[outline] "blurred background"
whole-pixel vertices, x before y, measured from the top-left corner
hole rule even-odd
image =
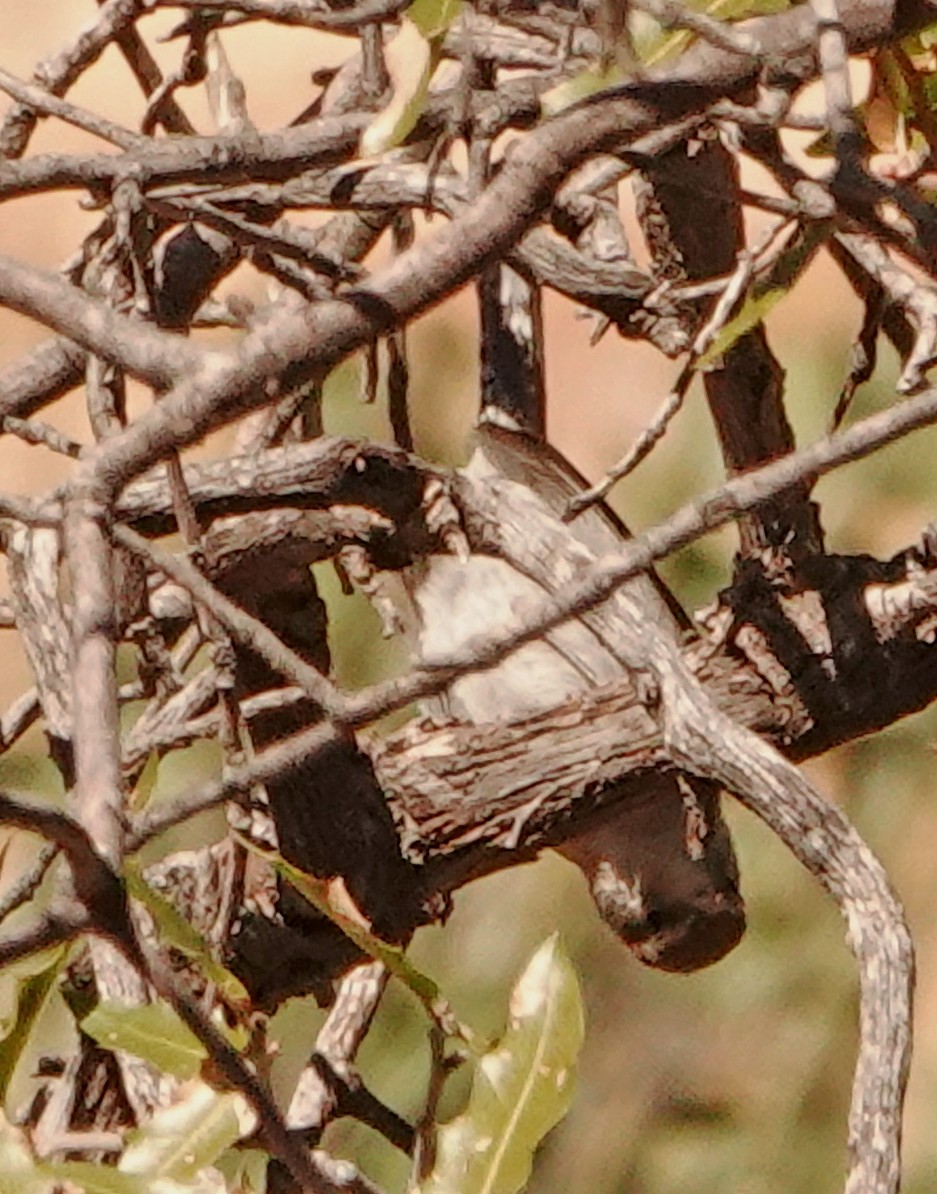
[[[856,983],[836,912],[811,880],[761,825],[729,802],[749,912],[749,931],[741,947],[710,971],[686,978],[642,969],[599,923],[577,870],[553,854],[460,892],[446,927],[421,930],[413,946],[413,961],[439,982],[461,1018],[485,1035],[503,1029],[509,990],[532,950],[556,928],[581,973],[589,1020],[575,1106],[542,1147],[530,1190],[542,1194],[562,1189],[600,1194],[826,1194],[842,1187],[846,1117],[856,1041]],[[853,743],[806,765],[813,780],[847,810],[884,861],[905,902],[918,948],[917,1042],[906,1119],[906,1194],[937,1188],[937,802],[933,791],[935,710],[929,710],[868,741]],[[610,333],[590,349],[591,323],[563,300],[546,296],[550,439],[591,479],[617,459],[662,401],[677,370],[673,364]],[[824,480],[817,489],[830,549],[887,556],[910,544],[934,513],[936,432],[931,429]],[[845,371],[861,310],[831,264],[823,257],[768,322],[772,344],[788,371],[791,416],[802,444],[823,433]],[[473,295],[465,291],[416,323],[409,333],[413,418],[418,451],[432,460],[460,461],[475,405],[477,334]],[[264,130],[286,124],[311,98],[310,71],[353,53],[354,43],[301,30],[250,25],[224,33],[227,55],[245,83],[251,117]],[[696,390],[664,443],[612,497],[631,527],[640,529],[721,478],[718,451],[701,396]],[[419,1114],[429,1066],[423,1015],[405,992],[392,991],[362,1054],[362,1070],[376,1092],[407,1117]],[[97,220],[75,192],[13,201],[0,206],[0,251],[51,269],[63,264]],[[0,8],[0,66],[22,78],[94,16],[95,0],[5,0]],[[403,647],[382,641],[371,610],[356,598],[343,598],[329,568],[319,576],[332,610],[332,645],[340,680],[356,685],[405,666]],[[706,603],[729,578],[735,535],[727,529],[668,561],[661,570],[690,610]],[[110,49],[68,94],[72,100],[133,127],[143,103],[120,57]],[[390,438],[383,408],[359,402],[359,362],[351,360],[328,381],[325,410],[327,431]],[[366,1129],[342,1122],[329,1128],[328,1147],[354,1158],[387,1190],[403,1190],[407,1161]],[[0,476],[6,492],[39,493],[65,476],[69,463],[7,437],[0,440]],[[309,1001],[296,1001],[278,1012],[273,1034],[287,1042],[274,1077],[285,1098],[323,1017]],[[36,731],[0,759],[0,784],[55,797],[60,787]],[[32,682],[14,634],[0,631],[0,700],[4,706]],[[0,366],[44,339],[43,328],[0,309]],[[111,151],[75,130],[47,120],[36,133],[29,151]],[[158,785],[164,793],[215,765],[211,750],[182,752],[164,765]],[[164,71],[178,65],[180,42],[156,43],[180,15],[161,11],[139,25]],[[894,362],[887,356],[875,380],[860,391],[853,418],[893,401]],[[77,439],[88,435],[79,394],[70,396],[43,414]],[[266,281],[244,267],[224,283],[223,292],[269,301]],[[0,883],[9,883],[29,860],[32,843],[8,842]],[[212,132],[203,93],[195,88],[177,96],[200,129]],[[467,1078],[456,1074],[446,1092],[444,1113],[458,1110]],[[196,450],[203,456],[225,451],[228,432]],[[145,408],[149,395],[134,392],[135,411]],[[52,1002],[48,1032],[61,1011]]]

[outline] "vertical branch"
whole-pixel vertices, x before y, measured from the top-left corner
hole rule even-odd
[[[410,375],[407,348],[406,325],[389,334],[386,341],[388,364],[387,388],[388,394],[388,411],[395,442],[407,451],[413,451],[414,444],[409,415],[409,387]],[[413,217],[409,212],[402,212],[393,220],[392,233],[395,254],[402,252],[412,245],[414,237]]]
[[[122,874],[125,840],[124,792],[120,764],[120,730],[116,670],[116,648],[119,634],[115,557],[105,529],[111,511],[89,462],[79,470],[66,503],[63,530],[65,552],[73,594],[72,631],[72,726],[75,781],[70,797],[71,812],[114,875]],[[111,942],[96,936],[90,946],[98,998],[113,999],[131,1006],[149,1002],[149,993],[141,975]],[[175,1081],[125,1052],[116,1053],[126,1095],[139,1123],[168,1098]]]
[[[64,541],[73,594],[72,631],[72,707],[75,784],[72,799],[74,816],[114,871],[119,873],[124,855],[124,828],[122,781],[120,772],[118,703],[115,673],[117,629],[112,551],[103,525],[108,513],[87,473],[83,468],[67,502],[64,523]]]
[[[540,440],[546,435],[546,398],[543,362],[543,331],[540,293],[538,287],[528,282],[508,265],[496,261],[481,272],[477,284],[481,327],[479,421],[522,430]],[[472,192],[480,194],[488,183],[491,169],[491,140],[485,136],[472,136],[469,143],[469,181]],[[476,58],[466,62],[464,69],[470,73],[469,84],[490,88],[494,85],[494,70],[490,63]]]
[[[646,181],[637,187],[641,219],[654,258],[656,274],[663,278],[695,281],[732,273],[745,246],[742,209],[738,193],[737,161],[711,130],[690,145],[683,143],[646,166]],[[784,408],[784,372],[770,348],[762,324],[745,334],[725,353],[721,364],[705,372],[704,385],[728,472],[732,476],[794,450],[794,436]],[[740,520],[740,551],[742,558],[758,557],[766,550],[784,544],[789,551],[815,552],[823,546],[816,509],[809,500],[809,486],[801,485]]]
[[[546,404],[542,344],[542,318],[540,292],[508,265],[496,264],[485,269],[478,282],[481,322],[481,419],[497,423],[504,418],[535,436],[543,437],[546,427]]]

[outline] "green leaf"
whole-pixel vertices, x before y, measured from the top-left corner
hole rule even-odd
[[[7,1119],[0,1112],[0,1194],[43,1194],[52,1188],[52,1181],[45,1177],[35,1162],[23,1132],[9,1123]]]
[[[54,990],[67,950],[66,945],[34,956],[8,969],[4,975],[4,983],[10,983],[10,1010],[0,1023],[0,1106],[5,1100],[14,1072],[34,1029]]]
[[[259,1149],[242,1146],[227,1151],[216,1161],[216,1167],[222,1174],[227,1190],[235,1190],[240,1194],[261,1194],[266,1188],[266,1180],[270,1157],[268,1153]]]
[[[104,1000],[81,1023],[82,1030],[107,1049],[126,1051],[152,1064],[156,1069],[186,1080],[196,1076],[208,1054],[203,1045],[168,1004],[161,1002],[139,1006],[130,1006]]]
[[[161,758],[158,751],[154,750],[149,753],[143,768],[138,777],[132,793],[130,803],[133,810],[137,811],[143,809],[149,802],[158,781]]]
[[[728,22],[735,22],[752,17],[772,15],[784,11],[791,7],[790,0],[707,0],[703,3],[692,3],[688,6],[713,18]],[[668,31],[662,30],[639,46],[639,55],[644,66],[657,65],[674,57],[692,42],[695,36],[687,30]]]
[[[509,1025],[500,1043],[478,1063],[466,1111],[439,1131],[435,1169],[419,1188],[419,1194],[513,1194],[523,1189],[530,1175],[533,1156],[541,1140],[567,1112],[572,1099],[573,1071],[584,1037],[584,1014],[576,972],[553,934],[533,955],[511,996]]]
[[[590,68],[560,83],[543,94],[540,101],[541,112],[546,116],[553,116],[573,105],[601,91],[625,82],[627,76],[617,64],[605,70]]]
[[[461,0],[414,0],[407,11],[407,17],[419,30],[426,39],[430,40],[442,37],[460,15],[462,5]]]
[[[375,156],[402,143],[414,128],[424,109],[430,83],[440,57],[442,38],[461,12],[461,0],[415,0],[400,23],[399,31],[385,47],[385,62],[391,86],[391,100],[365,129],[361,139],[361,154],[366,157]]]
[[[618,86],[628,81],[629,73],[618,64],[613,64],[605,70],[593,66],[560,83],[543,94],[540,103],[542,113],[546,116],[553,116],[569,107],[611,87]],[[650,32],[642,32],[639,26],[634,48],[639,60],[644,66],[657,65],[674,57],[688,47],[695,35],[686,30],[671,31],[660,27],[656,22],[650,22]],[[728,23],[754,16],[763,16],[785,11],[790,7],[790,0],[699,0],[687,4],[689,8]]]
[[[205,1185],[206,1175],[199,1173],[215,1163],[223,1152],[256,1128],[256,1116],[249,1110],[244,1096],[234,1092],[217,1092],[203,1082],[196,1081],[181,1099],[169,1107],[157,1110],[145,1126],[134,1133],[118,1164],[119,1173],[147,1178],[148,1188],[155,1189],[155,1182]]]
[[[364,131],[361,138],[361,154],[366,157],[375,156],[403,142],[415,126],[423,110],[437,59],[432,43],[410,19],[403,17],[398,32],[385,49],[385,60],[392,87],[391,99]]]
[[[213,957],[205,940],[168,899],[146,882],[136,864],[126,866],[126,883],[129,894],[145,906],[152,916],[163,942],[175,948],[197,964],[204,976],[214,983],[222,997],[233,1007],[250,1007],[250,996],[239,979]]]
[[[703,369],[712,364],[735,344],[745,334],[763,321],[788,292],[786,288],[775,287],[763,292],[750,294],[736,315],[723,326],[706,352],[701,355],[698,364],[699,369]]]
[[[45,1164],[38,1166],[40,1173],[59,1185],[65,1183],[81,1189],[87,1194],[149,1194],[148,1187],[138,1178],[122,1174],[112,1167],[86,1162],[66,1162],[55,1164]]]

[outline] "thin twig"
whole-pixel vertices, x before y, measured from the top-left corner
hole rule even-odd
[[[12,434],[30,445],[44,446],[57,453],[76,460],[81,453],[82,445],[66,436],[56,428],[41,421],[18,418],[12,415],[0,416],[0,433]]]
[[[350,281],[361,277],[365,271],[353,263],[337,261],[319,251],[314,233],[281,221],[273,228],[263,226],[243,218],[235,212],[225,211],[209,201],[191,198],[174,202],[151,197],[150,202],[154,210],[178,220],[185,220],[193,216],[227,234],[236,242],[298,260],[307,267],[333,281]]]
[[[126,526],[118,525],[111,530],[115,540],[132,551],[192,593],[193,597],[216,617],[237,639],[270,663],[272,667],[301,687],[320,705],[327,714],[341,720],[344,715],[344,697],[326,677],[289,648],[265,625],[222,594],[188,561],[158,548]]]
[[[429,1024],[428,1039],[430,1050],[430,1075],[425,1102],[416,1129],[416,1145],[413,1151],[413,1163],[408,1190],[417,1190],[432,1171],[436,1158],[436,1136],[439,1105],[452,1064],[445,1054],[446,1036],[438,1024]]]
[[[652,421],[622,459],[609,469],[598,483],[584,490],[569,501],[566,518],[570,520],[605,497],[614,485],[632,472],[647,456],[664,435],[669,424],[682,407],[691,383],[696,375],[700,361],[736,311],[749,288],[757,257],[766,250],[771,241],[783,231],[788,222],[782,222],[769,230],[753,253],[740,253],[735,271],[726,281],[709,317],[696,335],[687,360],[673,388]]]
[[[95,62],[110,42],[136,19],[143,7],[142,0],[107,0],[100,9],[94,21],[79,33],[69,45],[37,66],[33,76],[34,82],[54,96],[62,96],[89,66]],[[24,152],[36,123],[36,113],[31,106],[17,103],[7,113],[0,128],[0,157],[18,157]]]
[[[146,143],[146,138],[107,119],[56,97],[40,87],[23,82],[0,67],[0,89],[24,106],[31,108],[34,112],[47,116],[54,116],[124,149],[133,150]]]
[[[138,81],[145,96],[149,96],[161,86],[163,75],[135,26],[130,25],[117,31],[114,39],[128,65]],[[195,128],[173,98],[168,96],[155,114],[168,133],[178,135],[195,135]],[[100,7],[107,0],[97,0]]]
[[[84,912],[78,913],[71,909],[65,916],[66,921],[79,925],[91,925],[106,934],[118,931],[126,915],[126,899],[122,884],[100,848],[79,822],[53,808],[26,802],[6,792],[0,792],[0,823],[41,835],[69,862],[74,892]],[[49,914],[54,921],[58,915],[53,907]],[[73,932],[83,931],[76,927]]]
[[[327,6],[315,7],[302,0],[239,0],[233,19],[236,24],[239,19],[264,19],[278,23],[339,31],[343,30],[356,31],[366,25],[392,20],[411,0],[363,0],[340,11]],[[228,8],[228,0],[207,0],[206,4],[198,0],[157,0],[158,5],[202,11],[222,10]]]
[[[0,900],[0,922],[4,921],[15,911],[31,900],[40,886],[59,852],[59,846],[48,842],[41,849],[27,871],[14,883],[9,886]]]
[[[28,316],[38,319],[76,341],[97,355],[120,366],[131,374],[162,388],[167,388],[187,373],[197,372],[203,360],[203,353],[178,337],[117,313],[105,302],[95,299],[51,272],[24,265],[7,256],[0,259],[0,303]]]
[[[877,341],[887,300],[884,288],[876,285],[873,293],[869,295],[865,303],[862,326],[853,344],[850,367],[830,419],[829,430],[834,431],[842,425],[858,388],[872,377],[877,359]]]

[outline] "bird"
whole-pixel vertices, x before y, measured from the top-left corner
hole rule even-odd
[[[601,919],[643,964],[666,971],[685,974],[713,964],[735,947],[745,931],[745,912],[733,842],[721,813],[719,789],[710,782],[681,772],[660,770],[645,778],[641,790],[602,812],[556,848],[582,870]],[[572,619],[509,654],[495,667],[463,675],[432,700],[428,712],[476,724],[519,720],[540,713],[596,686],[620,680],[628,670],[613,640],[580,619]],[[427,664],[456,652],[478,636],[513,622],[520,603],[544,596],[544,586],[496,555],[473,552],[466,560],[442,553],[431,555],[412,571],[407,583],[416,615],[415,653]],[[561,521],[570,498],[587,486],[572,464],[503,403],[482,405],[466,476],[478,483],[497,481],[500,495],[516,492],[529,516]],[[597,560],[620,549],[630,532],[606,503],[597,503],[565,527],[568,534]],[[663,601],[680,626],[688,625],[686,615],[654,572],[641,575],[650,600]]]

